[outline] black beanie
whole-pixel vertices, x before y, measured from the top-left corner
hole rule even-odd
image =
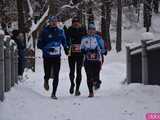
[[[80,22],[80,18],[79,17],[75,17],[73,18],[72,19],[72,23],[76,22]]]

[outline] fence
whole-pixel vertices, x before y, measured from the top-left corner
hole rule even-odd
[[[4,95],[6,91],[7,92],[10,91],[11,87],[12,87],[16,84],[14,83],[18,84],[18,52],[17,47],[14,41],[12,40],[11,40],[10,36],[5,37],[0,30],[0,101],[3,101],[5,97]]]
[[[159,67],[160,69],[160,40],[152,41],[141,40],[141,45],[138,46],[133,48],[127,47],[126,46],[127,54],[127,82],[130,83],[142,83],[146,85],[160,85],[160,72]]]

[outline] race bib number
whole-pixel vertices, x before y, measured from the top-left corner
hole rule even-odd
[[[101,59],[100,58],[98,54],[96,53],[90,53],[88,54],[87,55],[87,60],[92,60],[93,61]]]
[[[81,52],[80,48],[80,44],[73,44],[71,47],[72,52],[76,52],[77,53]]]
[[[50,49],[48,51],[49,55],[53,56],[51,55],[60,55],[61,48],[59,46],[57,47],[48,48]]]

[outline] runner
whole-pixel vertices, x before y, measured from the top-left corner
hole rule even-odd
[[[38,48],[42,50],[43,54],[44,64],[44,74],[45,72],[44,81],[44,86],[45,90],[49,91],[49,79],[53,76],[53,89],[51,97],[53,99],[57,99],[56,94],[58,84],[59,80],[59,75],[61,60],[60,55],[61,57],[61,45],[63,45],[65,52],[66,55],[68,55],[68,47],[66,42],[66,38],[63,30],[58,28],[57,25],[57,17],[53,16],[50,16],[49,19],[49,25],[46,27],[44,29],[40,35],[38,42]],[[53,74],[52,76],[51,73],[51,69],[53,70]]]
[[[99,76],[101,68],[102,61],[102,57],[101,54],[105,54],[106,53],[106,49],[105,49],[103,40],[102,39],[99,35],[96,34],[96,28],[94,24],[90,24],[88,28],[88,35],[84,37],[83,38],[81,44],[81,52],[85,55],[84,64],[85,69],[87,77],[87,83],[89,91],[89,96],[87,97],[94,97],[93,85],[99,81]]]
[[[69,94],[73,94],[74,92],[75,82],[74,84],[75,76],[75,68],[76,70],[76,85],[75,96],[79,96],[81,94],[79,89],[80,87],[81,82],[82,78],[81,71],[83,63],[83,57],[84,59],[83,55],[80,50],[80,46],[82,37],[86,35],[86,30],[80,23],[80,19],[78,17],[74,17],[72,20],[72,26],[68,29],[66,35],[67,33],[67,42],[70,47],[70,54],[68,58],[69,66],[70,70],[70,74],[69,75],[71,84],[69,92],[71,93]]]

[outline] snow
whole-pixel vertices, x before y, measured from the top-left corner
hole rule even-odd
[[[122,42],[125,44],[131,43],[136,44],[134,43],[138,44],[141,43],[142,38],[142,34],[146,32],[146,30],[143,25],[143,6],[141,6],[141,8],[139,22],[137,23],[138,16],[136,12],[137,11],[133,9],[135,8],[129,9],[128,7],[124,8],[123,9],[123,16],[122,37]],[[152,24],[150,28],[150,32],[153,34],[154,38],[153,40],[159,40],[160,38],[160,21],[159,23],[160,18],[160,14],[153,14],[152,19]],[[111,34],[111,38],[112,42],[115,42],[116,40],[116,20],[117,13],[116,9],[112,9],[112,13],[111,28],[110,30]],[[99,22],[98,30],[100,30],[100,19],[98,16],[97,21],[98,24]]]
[[[27,1],[29,8],[29,14],[32,19],[33,17],[33,12],[34,14],[33,9],[31,3],[31,2],[32,1],[28,0]]]
[[[38,28],[44,20],[45,20],[49,13],[49,8],[48,8],[41,18],[37,23],[36,25],[34,22],[34,20],[32,20],[32,25],[30,29],[30,33],[29,31],[27,38],[28,36],[27,47],[28,48],[33,49],[33,38],[32,33],[38,29]],[[33,17],[33,11],[30,0],[28,0],[28,2],[30,13],[30,17]]]
[[[4,31],[0,29],[0,35],[4,35]]]
[[[79,3],[75,5],[74,6],[72,1],[70,1],[70,3],[62,6],[61,9],[70,8],[71,9],[75,9],[73,8],[79,9],[79,5],[82,3]]]
[[[64,23],[68,29],[72,24],[72,19],[68,19],[70,20],[65,21],[65,23]]]
[[[5,35],[4,38],[4,42],[5,42],[12,37],[8,36],[10,35]]]
[[[34,50],[33,41],[33,36],[32,35],[28,37],[28,42],[27,40],[26,48],[28,48]]]
[[[88,91],[86,83],[86,77],[83,69],[83,79],[81,87],[81,91],[82,95],[79,97],[71,96],[69,93],[70,82],[68,77],[69,71],[68,64],[66,56],[62,56],[62,62],[60,76],[60,80],[58,88],[57,95],[59,98],[58,100],[54,100],[50,99],[51,88],[49,92],[44,91],[43,86],[43,75],[41,52],[38,50],[36,54],[36,71],[37,72],[33,73],[29,70],[25,70],[24,78],[25,78],[23,82],[13,88],[11,92],[5,94],[6,98],[4,102],[0,104],[0,120],[29,120],[27,119],[36,120],[84,120],[108,120],[106,119],[115,120],[144,120],[145,116],[148,112],[160,112],[160,98],[157,96],[160,96],[160,86],[145,86],[141,84],[137,84],[125,85],[121,84],[124,80],[126,75],[125,72],[125,51],[118,54],[114,51],[110,52],[106,58],[105,56],[105,62],[103,66],[101,74],[102,86],[100,90],[95,92],[95,98],[88,98]],[[50,88],[51,86],[51,81],[50,82]]]
[[[156,33],[154,32],[160,33],[160,29],[158,28],[160,28],[160,24],[159,20],[160,18],[160,14],[156,15],[153,15],[152,18],[152,24],[151,28],[154,33]]]
[[[70,8],[72,9],[76,7],[75,6],[67,5],[63,5],[61,8],[61,9]]]
[[[13,46],[11,45],[15,46],[16,44],[14,40],[12,38],[10,41],[10,46]]]
[[[154,36],[153,33],[149,32],[146,32],[142,34],[142,40],[154,40]]]
[[[31,30],[29,34],[32,34],[39,26],[44,20],[48,15],[49,13],[49,8],[48,8],[41,18],[38,22],[38,23],[34,25],[32,23],[32,27]]]

